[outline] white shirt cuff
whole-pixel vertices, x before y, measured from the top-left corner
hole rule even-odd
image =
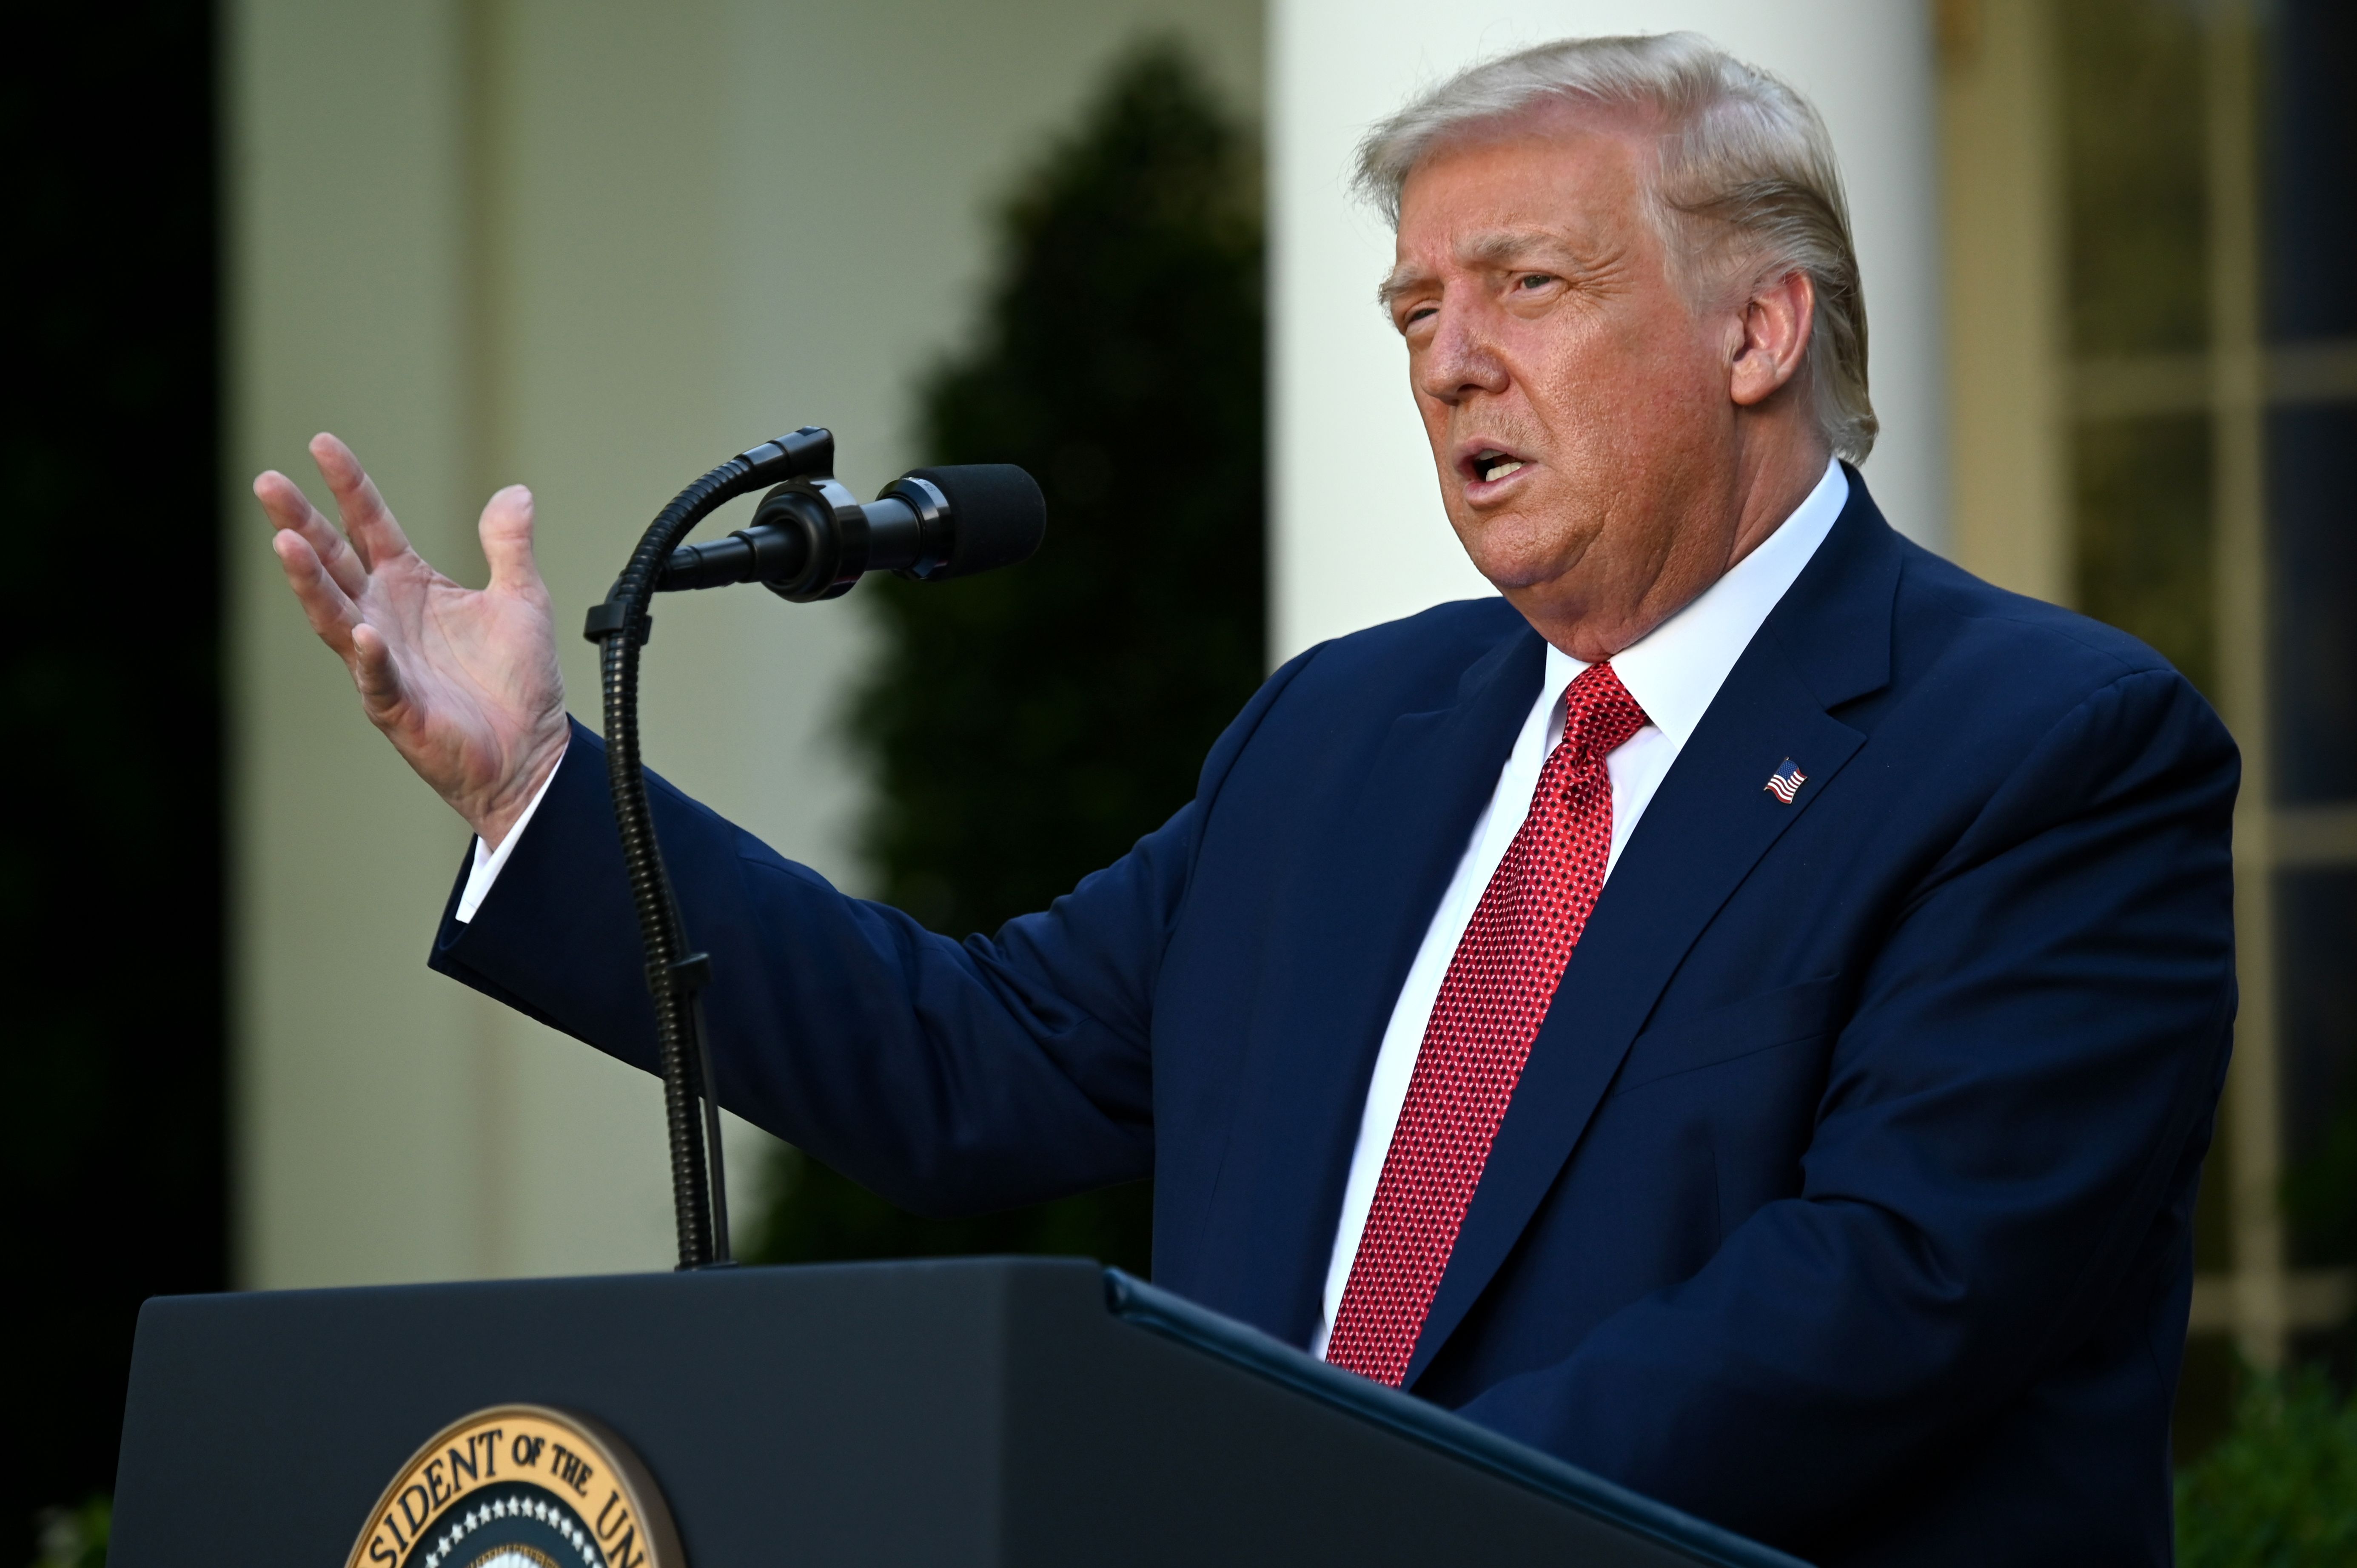
[[[469,923],[481,906],[550,788],[564,759],[563,755],[504,837],[497,850],[487,854],[480,837],[474,839],[473,860],[467,883],[461,894],[453,918],[459,923]]]

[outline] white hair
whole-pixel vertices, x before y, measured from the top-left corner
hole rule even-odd
[[[1374,126],[1359,145],[1356,187],[1397,227],[1403,188],[1412,170],[1441,143],[1464,133],[1501,128],[1556,101],[1639,116],[1654,129],[1658,155],[1647,187],[1648,209],[1661,228],[1680,280],[1693,293],[1707,293],[1743,273],[1745,284],[1800,272],[1813,284],[1815,315],[1803,364],[1811,377],[1816,421],[1835,452],[1855,462],[1866,458],[1879,426],[1868,397],[1867,322],[1846,198],[1831,139],[1817,112],[1796,90],[1769,72],[1743,63],[1694,33],[1563,39],[1477,64],[1456,75]]]

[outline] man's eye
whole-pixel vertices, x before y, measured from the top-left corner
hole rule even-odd
[[[1527,291],[1534,291],[1544,287],[1555,281],[1551,274],[1523,274],[1516,279],[1516,287]]]
[[[1402,330],[1418,322],[1437,315],[1437,307],[1429,306],[1412,307],[1404,316],[1401,324]]]

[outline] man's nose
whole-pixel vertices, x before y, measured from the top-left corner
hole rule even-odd
[[[1437,401],[1451,405],[1476,392],[1498,393],[1504,390],[1509,378],[1485,317],[1478,310],[1444,303],[1439,312],[1435,331],[1416,360],[1414,372],[1418,392]]]

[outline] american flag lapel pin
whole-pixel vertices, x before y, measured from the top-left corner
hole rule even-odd
[[[1792,803],[1799,789],[1806,780],[1807,776],[1801,771],[1792,759],[1787,757],[1767,781],[1765,790],[1776,796],[1782,803],[1789,805]]]

